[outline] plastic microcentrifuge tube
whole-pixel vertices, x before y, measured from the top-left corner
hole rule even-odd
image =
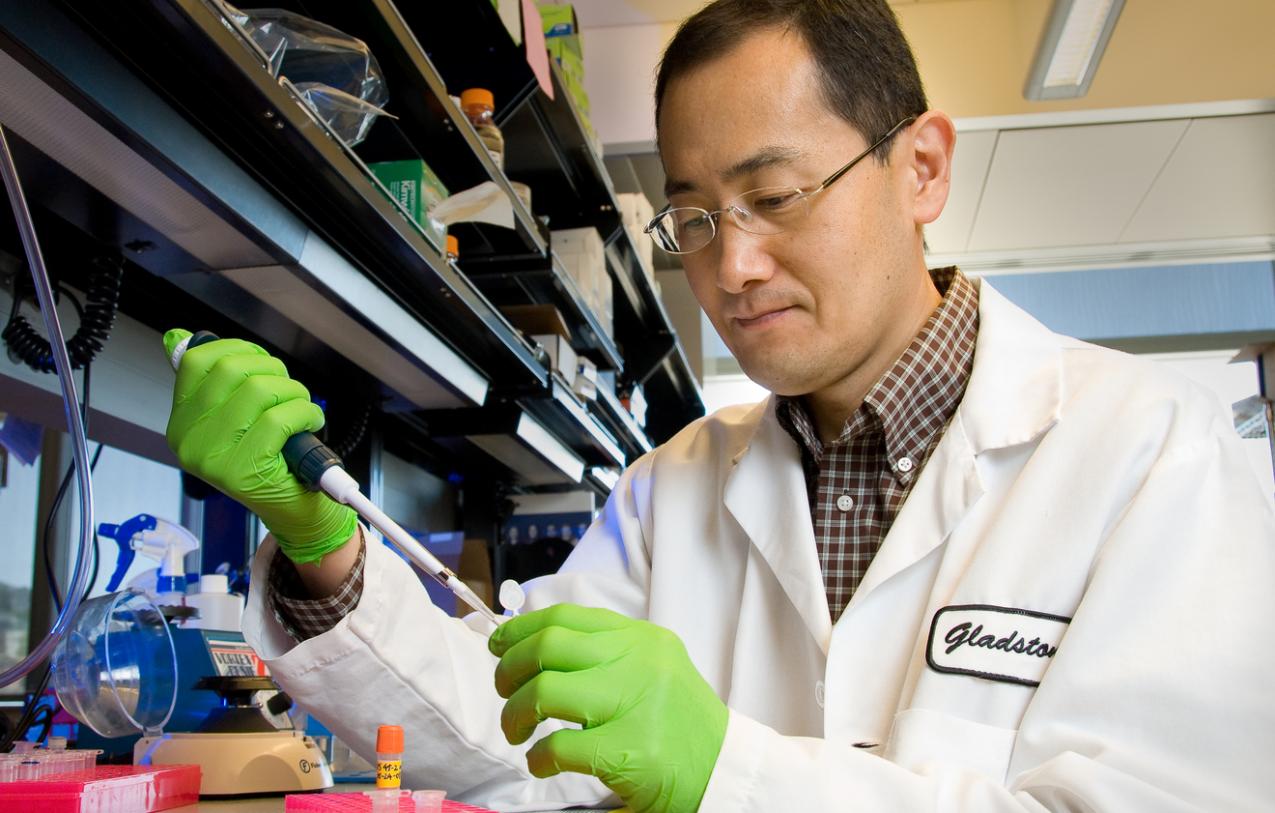
[[[41,759],[32,753],[24,754],[17,768],[16,778],[18,781],[40,779],[43,775],[43,767]]]
[[[517,616],[525,601],[525,594],[519,583],[512,579],[507,579],[501,583],[498,595],[501,606],[513,616]]]
[[[441,813],[442,805],[446,795],[444,790],[418,790],[411,793],[411,798],[415,807],[415,813]]]
[[[43,774],[47,776],[58,774],[76,772],[80,766],[78,758],[64,751],[46,751],[42,757],[43,769]]]
[[[378,728],[376,747],[377,766],[376,785],[377,789],[399,789],[401,784],[402,760],[404,746],[404,731],[399,725],[383,725]]]
[[[400,807],[400,800],[407,792],[399,788],[388,788],[362,792],[372,801],[371,813],[399,813]]]
[[[76,761],[76,770],[82,772],[90,772],[94,770],[96,765],[97,757],[102,753],[102,749],[71,749],[67,753],[73,756]]]

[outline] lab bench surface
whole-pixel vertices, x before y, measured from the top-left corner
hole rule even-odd
[[[283,813],[286,804],[283,796],[219,800],[202,800],[195,804],[172,809],[167,813]],[[330,791],[346,793],[374,789],[374,784],[338,784]],[[609,808],[595,808],[589,809],[573,808],[568,811],[560,811],[556,813],[605,813]]]

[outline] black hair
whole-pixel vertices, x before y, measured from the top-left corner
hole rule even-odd
[[[716,0],[684,22],[666,49],[658,70],[655,94],[657,129],[664,95],[672,81],[727,53],[749,36],[762,30],[777,28],[799,34],[821,71],[821,93],[828,108],[853,126],[869,143],[882,136],[903,119],[924,114],[928,106],[914,57],[887,0]],[[888,141],[876,151],[876,159],[888,154]]]

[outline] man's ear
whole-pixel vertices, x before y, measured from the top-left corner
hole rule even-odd
[[[943,112],[931,110],[920,116],[910,129],[912,134],[910,155],[904,156],[904,160],[910,160],[915,180],[913,203],[914,222],[919,226],[931,223],[939,217],[946,203],[950,189],[951,165],[956,139],[955,123]]]

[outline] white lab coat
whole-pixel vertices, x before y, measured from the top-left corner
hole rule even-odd
[[[628,468],[594,526],[559,573],[530,583],[529,609],[569,600],[647,618],[680,634],[697,668],[731,708],[726,736],[701,811],[1094,811],[1258,810],[1275,806],[1275,651],[1269,625],[1275,617],[1275,510],[1258,485],[1227,417],[1209,393],[1148,363],[1052,334],[982,282],[976,359],[966,395],[838,624],[830,624],[797,447],[774,419],[773,402],[725,410],[696,423]],[[333,631],[297,645],[281,631],[258,589],[251,595],[244,630],[281,685],[349,742],[368,751],[378,723],[407,727],[407,783],[436,786],[503,811],[599,802],[606,790],[589,776],[530,779],[520,749],[505,744],[498,725],[500,707],[483,638],[437,610],[399,557],[372,543],[362,601]],[[967,620],[1001,637],[947,652],[961,631],[946,627],[972,604]],[[257,557],[254,582],[263,585],[272,545]]]

